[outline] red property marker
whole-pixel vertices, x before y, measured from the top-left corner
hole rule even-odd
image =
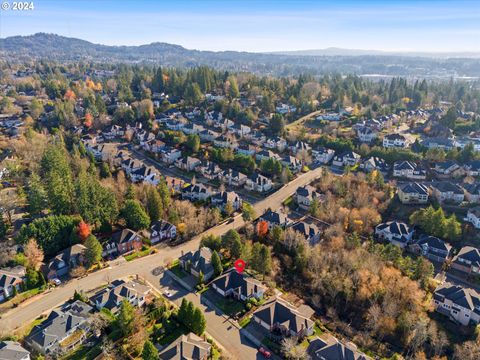
[[[246,264],[244,260],[240,259],[239,259],[235,261],[234,266],[236,268],[237,272],[242,273],[244,271],[245,267]]]

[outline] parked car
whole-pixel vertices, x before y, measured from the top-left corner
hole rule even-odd
[[[262,357],[269,358],[271,357],[271,352],[262,347],[261,347],[257,350],[264,356]]]
[[[53,280],[52,278],[52,283],[56,286],[62,285],[60,284],[62,283],[60,279],[56,278],[54,278]]]

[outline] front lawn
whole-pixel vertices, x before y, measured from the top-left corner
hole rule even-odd
[[[14,298],[12,298],[5,302],[0,304],[0,313],[4,312],[12,308],[17,306],[24,301],[44,291],[44,288],[35,288],[22,292],[18,293]]]
[[[244,311],[244,304],[236,300],[232,299],[228,299],[222,298],[219,295],[215,301],[215,305],[224,313],[227,315],[231,316],[240,313],[243,309]]]
[[[140,258],[148,255],[155,251],[151,248],[146,248],[139,251],[137,251],[131,254],[125,256],[123,257],[127,260],[125,261],[131,261],[137,258]]]
[[[179,263],[177,263],[169,269],[172,272],[178,277],[182,279],[186,277],[188,275],[183,269]]]

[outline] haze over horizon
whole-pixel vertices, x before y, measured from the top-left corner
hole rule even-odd
[[[231,1],[227,2],[213,1],[202,2],[188,1],[175,2],[139,0],[135,2],[93,1],[89,0],[69,3],[46,0],[37,0],[33,11],[25,12],[1,11],[0,34],[2,38],[18,35],[29,35],[39,32],[53,33],[64,36],[77,38],[99,44],[112,45],[141,45],[157,42],[177,44],[189,49],[220,51],[278,52],[301,51],[334,48],[392,52],[451,53],[461,52],[472,53],[480,52],[480,1],[391,1],[387,3],[374,0],[362,1],[342,0],[334,3],[323,1]]]

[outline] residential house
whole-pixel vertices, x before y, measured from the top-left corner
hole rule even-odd
[[[480,175],[480,160],[473,160],[468,162],[464,165],[464,168],[467,176],[472,176],[476,177]]]
[[[118,254],[120,255],[142,248],[142,239],[137,233],[132,230],[128,229],[124,229],[113,234],[109,242],[104,245],[104,249],[103,256],[114,254]]]
[[[426,171],[418,164],[414,162],[408,161],[395,161],[393,169],[393,177],[402,177],[410,179],[419,180],[426,180]]]
[[[293,336],[302,338],[313,334],[314,323],[309,317],[314,313],[309,311],[304,307],[300,308],[296,308],[292,305],[278,298],[271,299],[253,313],[252,320],[254,321],[269,331],[279,331],[285,336]]]
[[[167,185],[167,186],[173,194],[178,193],[179,193],[184,186],[185,185],[185,181],[179,178],[172,177],[168,176],[164,176],[164,179]]]
[[[454,142],[453,140],[449,138],[437,137],[433,137],[429,138],[425,138],[422,142],[422,146],[423,146],[429,149],[441,149],[447,151],[452,150],[455,146]]]
[[[467,274],[471,274],[480,275],[480,250],[474,247],[470,246],[465,246],[460,249],[457,255],[452,258],[451,268],[463,272]]]
[[[246,183],[248,176],[238,171],[230,169],[227,169],[219,174],[219,179],[228,185],[237,187],[242,186]]]
[[[438,178],[446,178],[463,176],[464,174],[464,170],[456,161],[450,160],[440,162],[436,163],[433,169]]]
[[[17,342],[13,341],[9,341],[5,340],[0,342],[0,360],[30,360],[30,352],[23,348],[21,344]]]
[[[320,147],[320,148],[312,150],[312,157],[314,162],[318,162],[324,164],[326,164],[330,162],[333,158],[335,154],[334,150],[323,147]]]
[[[323,335],[322,338],[317,337],[311,340],[308,346],[307,351],[310,360],[371,360],[371,358],[359,351],[356,345],[351,342],[344,344],[334,337],[330,335]]]
[[[6,300],[12,296],[15,292],[14,287],[18,293],[19,291],[20,293],[21,287],[25,280],[26,269],[22,266],[16,266],[12,268],[6,268],[0,269],[0,303]]]
[[[282,114],[287,114],[291,112],[295,112],[296,111],[296,107],[292,105],[282,103],[278,105],[277,105],[275,109],[276,112]]]
[[[190,333],[186,335],[182,335],[173,342],[162,349],[159,353],[159,360],[181,360],[185,359],[206,360],[210,358],[211,350],[211,344],[201,338],[193,333]]]
[[[446,282],[436,289],[433,297],[435,310],[462,325],[466,326],[472,324],[478,324],[480,321],[480,293],[473,289],[464,287]]]
[[[447,181],[439,181],[437,182],[433,182],[431,186],[432,194],[440,203],[445,202],[461,203],[464,199],[465,195],[463,189],[458,185],[454,183]]]
[[[271,180],[268,178],[258,173],[253,173],[247,180],[245,184],[245,188],[248,190],[259,192],[266,192],[270,190],[271,190],[273,185]]]
[[[198,124],[192,123],[188,123],[182,128],[182,132],[183,132],[188,135],[198,134],[205,130],[203,126]]]
[[[185,123],[178,120],[173,119],[169,119],[165,124],[166,128],[170,130],[177,131],[181,131],[186,124]]]
[[[233,268],[232,268],[213,280],[211,283],[212,288],[223,297],[232,297],[238,300],[244,301],[250,298],[261,299],[267,289],[261,282],[243,273],[239,273]]]
[[[329,113],[322,114],[316,117],[316,120],[323,121],[340,121],[342,117],[342,115],[338,113],[331,112]]]
[[[402,222],[396,221],[391,221],[384,223],[382,223],[376,226],[375,230],[375,234],[380,239],[388,241],[393,244],[402,248],[405,248],[411,240],[413,235],[413,230],[406,224]]]
[[[104,308],[109,310],[110,312],[115,313],[120,309],[121,303],[125,300],[134,306],[141,307],[145,304],[147,296],[151,291],[150,287],[135,280],[128,281],[122,280],[115,280],[105,288],[101,290],[91,297],[91,303],[99,310]]]
[[[292,173],[298,173],[302,168],[302,164],[300,160],[293,156],[289,155],[283,157],[280,161],[282,165],[288,167]]]
[[[250,140],[253,144],[257,146],[261,146],[265,143],[267,139],[265,135],[261,132],[259,131],[255,131],[250,134]]]
[[[369,143],[371,143],[377,136],[377,132],[375,131],[371,128],[366,126],[361,126],[357,131],[357,135],[360,142]]]
[[[291,224],[291,221],[286,214],[268,209],[265,213],[260,216],[259,220],[264,221],[268,224],[268,227],[270,231],[274,226],[279,226],[283,228],[285,228]]]
[[[146,166],[140,160],[129,158],[131,157],[125,157],[121,162],[121,168],[124,170],[127,175],[129,175],[133,172],[140,169],[142,166]]]
[[[295,194],[295,199],[298,205],[302,208],[306,210],[308,210],[314,200],[321,202],[324,200],[324,196],[317,192],[315,188],[313,186],[308,185],[301,187],[297,188],[297,190]]]
[[[234,126],[235,123],[232,120],[224,118],[223,119],[216,121],[213,122],[214,129],[215,128],[217,128],[223,130],[221,131],[225,131],[229,129]]]
[[[151,166],[147,166],[143,165],[142,167],[131,172],[130,175],[132,182],[136,183],[140,182],[144,182],[157,186],[160,180],[160,175],[156,168],[155,168]]]
[[[471,223],[476,229],[480,229],[480,207],[476,206],[478,207],[471,208],[468,210],[466,219],[465,220]]]
[[[465,197],[465,199],[470,203],[479,203],[480,201],[480,184],[476,182],[472,183],[466,183],[460,184],[464,191]]]
[[[182,194],[182,199],[187,199],[191,201],[204,201],[211,197],[212,193],[211,192],[207,187],[202,184],[189,184],[181,190]]]
[[[388,148],[405,148],[407,145],[407,141],[406,137],[402,135],[397,133],[392,133],[394,134],[389,134],[384,137],[383,140],[383,147]]]
[[[281,159],[281,157],[277,154],[270,150],[260,150],[255,156],[256,160],[258,161],[267,160],[271,158],[280,161]]]
[[[160,151],[162,161],[167,164],[172,164],[183,155],[179,149],[165,147],[165,148]]]
[[[427,186],[421,183],[415,182],[409,182],[407,183],[403,183],[398,186],[398,196],[400,200],[403,204],[424,204],[428,202],[429,195],[429,191]]]
[[[383,159],[375,156],[373,156],[361,163],[360,168],[367,172],[379,171],[381,173],[385,175],[389,172],[390,168],[390,167],[387,162]]]
[[[233,149],[237,147],[238,145],[238,141],[237,143],[236,138],[228,136],[222,135],[220,135],[220,136],[215,139],[214,138],[213,144],[214,142],[214,146],[224,148],[229,148]]]
[[[243,202],[240,196],[234,192],[232,191],[222,191],[212,196],[211,199],[212,205],[218,207],[223,211],[228,203],[230,203],[235,211],[241,210]]]
[[[155,139],[148,142],[144,148],[147,151],[149,151],[155,154],[160,153],[166,146],[166,145],[163,141],[156,139]]]
[[[241,144],[234,150],[239,154],[240,154],[248,156],[252,156],[256,154],[257,150],[258,150],[256,146],[248,144]]]
[[[304,142],[300,141],[296,141],[291,147],[290,145],[290,149],[294,155],[301,152],[308,152],[311,150],[311,146],[308,144]]]
[[[46,271],[47,279],[52,279],[61,277],[66,275],[73,269],[84,264],[85,260],[84,251],[85,253],[86,247],[81,244],[76,244],[71,246],[64,250],[56,256],[48,263]]]
[[[175,162],[175,166],[185,171],[194,171],[196,167],[200,166],[201,164],[201,160],[197,158],[188,156],[187,157],[178,159]]]
[[[320,241],[320,236],[321,234],[317,226],[313,223],[307,223],[304,221],[300,221],[291,226],[292,229],[298,232],[303,235],[310,245],[314,245]]]
[[[446,261],[449,257],[452,247],[451,245],[436,237],[432,236],[422,236],[421,238],[409,246],[410,250],[415,253],[420,254],[432,261],[442,263]]]
[[[219,133],[209,129],[207,129],[202,131],[199,134],[200,140],[204,142],[212,142],[221,135]]]
[[[230,128],[230,131],[241,138],[248,136],[251,132],[251,128],[249,126],[241,124],[234,124],[234,126]]]
[[[186,271],[190,273],[196,277],[199,277],[200,272],[202,272],[204,276],[204,280],[207,281],[212,277],[214,273],[214,269],[211,261],[212,253],[211,249],[207,247],[203,247],[198,250],[194,252],[191,251],[187,253],[182,255],[179,259],[180,264]]]
[[[332,165],[335,166],[339,167],[350,166],[354,166],[359,163],[361,159],[360,155],[352,151],[348,151],[341,154],[338,154],[333,157]]]
[[[85,341],[90,330],[89,319],[92,310],[92,307],[80,301],[77,301],[72,304],[69,304],[58,310],[53,310],[46,319],[39,324],[34,326],[27,337],[24,340],[26,345],[34,351],[42,354],[49,355],[63,354],[72,350]]]
[[[155,134],[144,130],[140,130],[135,134],[136,138],[139,142],[140,146],[144,147],[148,142],[154,140],[155,138]]]
[[[269,138],[264,142],[263,146],[267,149],[276,150],[282,152],[284,151],[287,146],[287,142],[285,139],[278,137],[272,137],[274,138]]]
[[[167,221],[161,219],[156,221],[151,225],[150,230],[150,240],[152,244],[158,243],[158,242],[166,240],[171,240],[175,238],[177,234],[177,230],[176,226]]]
[[[224,119],[223,115],[221,112],[217,111],[209,111],[211,112],[206,112],[204,117],[207,122],[211,121],[212,123],[215,122],[219,122]]]
[[[108,140],[111,140],[115,138],[123,137],[125,132],[124,133],[124,129],[121,126],[117,125],[112,125],[107,127],[102,131],[102,133],[103,137]]]
[[[196,170],[205,178],[211,180],[217,179],[222,171],[222,169],[215,163],[210,161],[206,161],[199,165]]]

